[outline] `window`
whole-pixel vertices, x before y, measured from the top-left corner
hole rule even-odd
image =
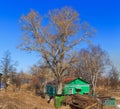
[[[75,92],[81,92],[81,89],[77,89],[78,88],[74,89],[77,91]]]

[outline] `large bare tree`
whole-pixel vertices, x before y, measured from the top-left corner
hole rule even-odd
[[[58,84],[58,93],[59,95],[62,91],[62,80],[64,76],[67,69],[69,69],[69,68],[71,64],[72,63],[76,61],[72,52],[73,48],[79,43],[82,41],[87,40],[89,36],[92,36],[93,30],[88,23],[82,23],[80,22],[80,18],[78,12],[73,9],[69,7],[65,7],[60,9],[55,9],[48,12],[47,17],[39,16],[41,15],[37,12],[32,10],[28,15],[22,17],[20,21],[21,23],[21,27],[23,31],[23,36],[19,46],[20,49],[28,51],[34,51],[40,53],[40,55],[42,58],[42,60],[44,63],[54,74]]]

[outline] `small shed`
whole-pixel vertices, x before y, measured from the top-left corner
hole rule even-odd
[[[68,77],[70,78],[65,78],[63,81],[64,86],[62,92],[63,95],[75,94],[78,93],[84,95],[82,94],[86,94],[90,93],[90,84],[84,80],[80,78],[74,78]],[[58,86],[57,88],[57,83],[54,79],[54,81],[52,81],[48,83],[47,82],[46,89],[46,93],[51,96],[53,96],[57,94],[57,90]]]
[[[58,86],[57,88],[57,83],[54,79],[54,81],[48,82],[46,86],[46,94],[48,94],[50,96],[55,96],[57,93]]]

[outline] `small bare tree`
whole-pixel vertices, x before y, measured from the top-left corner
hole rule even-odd
[[[41,94],[46,92],[46,86],[47,82],[51,77],[52,79],[52,74],[51,76],[49,72],[48,74],[49,70],[49,69],[43,66],[41,66],[33,65],[31,68],[31,72],[33,76],[37,78],[36,84],[34,84],[35,86],[36,94],[40,93],[38,94],[42,93]]]
[[[81,23],[79,19],[79,15],[77,11],[73,10],[74,9],[67,7],[65,7],[61,9],[55,9],[51,11],[48,12],[47,17],[48,18],[43,18],[43,17],[39,15],[39,13],[32,10],[27,16],[22,16],[21,20],[21,27],[23,31],[23,35],[22,40],[20,43],[19,48],[23,50],[30,51],[34,51],[40,53],[42,60],[47,66],[53,73],[57,81],[58,85],[58,94],[61,94],[62,92],[62,78],[64,77],[65,73],[66,70],[69,69],[71,63],[75,62],[76,61],[73,55],[71,55],[72,53],[73,47],[82,41],[86,40],[89,36],[92,36],[93,30],[88,24],[89,23]]]
[[[5,51],[5,53],[3,57],[0,61],[0,70],[3,74],[3,81],[5,85],[5,89],[7,89],[8,85],[9,81],[8,83],[8,77],[10,79],[10,77],[9,76],[13,74],[13,72],[17,72],[16,71],[17,62],[13,62],[11,58],[11,53],[9,51]]]
[[[91,49],[84,49],[79,52],[78,59],[79,60],[77,64],[77,76],[80,77],[81,77],[87,81],[91,84],[92,91],[93,95],[95,92],[97,81],[101,74],[104,73],[106,66],[109,65],[109,58],[105,51],[100,48],[100,46],[93,46],[93,45],[89,48]]]
[[[108,79],[109,77],[109,84],[112,89],[116,89],[119,83],[119,77],[120,73],[117,69],[116,67],[112,66],[112,69],[110,71]]]

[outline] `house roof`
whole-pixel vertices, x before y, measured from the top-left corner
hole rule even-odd
[[[74,78],[74,79],[68,82],[67,83],[67,84],[72,82],[73,81],[77,80],[78,79],[84,82],[85,83],[90,84],[88,82],[80,78]]]
[[[66,78],[64,78],[62,82],[65,84],[67,84],[77,79],[78,79],[88,84],[90,84],[88,82],[80,78],[68,77]],[[48,82],[48,84],[57,85],[57,81],[55,80]]]
[[[48,82],[47,84],[57,85],[57,81],[55,80]]]
[[[63,83],[67,83],[72,81],[76,79],[73,77],[68,77],[63,79]]]

